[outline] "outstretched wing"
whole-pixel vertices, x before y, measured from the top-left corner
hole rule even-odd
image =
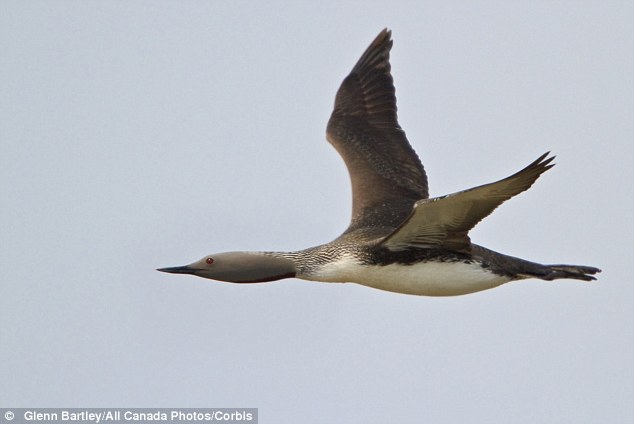
[[[470,249],[470,240],[467,233],[479,222],[505,201],[529,188],[542,173],[555,165],[551,163],[554,157],[547,158],[549,153],[546,153],[522,170],[511,176],[502,180],[445,196],[417,201],[410,215],[401,226],[383,240],[381,244],[391,250],[401,250],[413,247],[428,248],[442,248],[457,251],[465,251]]]
[[[391,33],[385,28],[370,45],[341,85],[337,93],[334,108],[327,127],[327,138],[342,157],[348,169],[352,185],[353,199],[351,223],[347,231],[365,227],[397,227],[410,213],[415,202],[428,197],[427,178],[423,167],[398,123],[395,90],[390,72],[389,53],[392,46]]]

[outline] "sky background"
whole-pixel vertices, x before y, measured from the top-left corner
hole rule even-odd
[[[629,423],[634,421],[634,283],[631,278],[634,201],[632,158],[634,151],[634,4],[626,1],[394,1],[340,2],[150,1],[2,1],[0,29],[0,406],[26,407],[259,407],[260,423],[457,423]],[[332,240],[348,226],[351,200],[347,170],[323,135],[338,86],[370,42],[384,26],[393,29],[392,65],[401,124],[427,170],[432,197],[505,178],[550,149],[558,161],[529,191],[506,203],[470,233],[475,242],[495,250],[539,262],[585,264],[603,268],[598,283],[523,281],[459,298],[430,298],[388,293],[352,284],[326,284],[293,280],[243,286],[156,272],[154,268],[187,264],[209,253],[237,250],[297,250]]]

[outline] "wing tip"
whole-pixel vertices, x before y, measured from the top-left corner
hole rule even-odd
[[[382,39],[387,39],[391,40],[392,30],[387,27],[384,27],[382,31],[379,33],[375,39],[375,41],[379,39],[384,40]]]
[[[365,67],[375,67],[383,62],[388,69],[389,73],[389,54],[393,45],[393,41],[391,37],[392,31],[386,27],[378,34],[366,49],[358,61],[352,69],[351,74],[357,73]]]
[[[551,151],[547,151],[538,158],[532,163],[528,166],[535,165],[549,165],[549,163],[551,167],[555,165],[556,164],[551,162],[556,158],[556,155],[551,155]]]
[[[527,166],[512,176],[511,177],[517,176],[521,174],[535,174],[535,179],[540,175],[550,169],[557,164],[553,162],[556,157],[555,155],[551,155],[551,151],[547,151]]]

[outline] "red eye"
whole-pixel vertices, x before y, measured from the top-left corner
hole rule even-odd
[[[214,260],[214,259],[210,257],[206,259],[206,263],[209,265],[213,264]]]

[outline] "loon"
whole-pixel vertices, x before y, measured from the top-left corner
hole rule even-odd
[[[346,231],[332,242],[294,252],[227,252],[209,255],[189,265],[157,269],[166,273],[185,274],[232,283],[256,283],[292,278],[323,282],[352,282],[382,290],[413,295],[438,296],[462,295],[493,288],[511,281],[532,278],[550,281],[558,279],[596,280],[593,275],[602,270],[591,266],[556,264],[545,265],[498,253],[470,242],[468,232],[503,202],[528,189],[540,175],[552,167],[554,157],[547,152],[520,171],[502,180],[440,197],[430,198],[425,170],[397,121],[397,107],[389,56],[392,45],[391,31],[385,28],[368,47],[338,90],[332,114],[327,125],[327,138],[343,159],[348,169],[352,187],[352,218]]]

